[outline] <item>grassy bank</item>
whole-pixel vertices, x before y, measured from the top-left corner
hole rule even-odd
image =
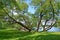
[[[0,40],[60,40],[60,32],[21,32],[14,30],[0,30]]]

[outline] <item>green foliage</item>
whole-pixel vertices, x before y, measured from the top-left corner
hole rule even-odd
[[[2,27],[2,22],[0,22],[0,27]]]
[[[60,20],[57,21],[57,26],[60,27]]]
[[[1,4],[0,11],[0,19],[1,21],[4,20],[4,17],[7,16],[5,11],[3,10],[5,9],[9,15],[17,20],[21,21],[25,21],[26,26],[31,27],[31,28],[37,26],[37,22],[41,19],[38,18],[42,15],[39,14],[42,14],[44,16],[42,17],[45,21],[46,20],[53,17],[53,10],[54,8],[54,12],[55,18],[56,16],[55,20],[57,18],[56,15],[60,13],[57,12],[60,10],[60,2],[57,2],[54,0],[31,0],[31,5],[29,3],[29,5],[24,1],[26,0],[0,0],[0,6]],[[28,7],[30,6],[36,7],[35,13],[33,14],[28,12]],[[7,25],[11,26],[9,24],[5,23],[4,26],[9,26]],[[8,21],[12,21],[12,19],[8,18],[10,20]],[[17,13],[17,15],[14,15],[14,13]],[[58,21],[58,25],[60,26],[59,24],[60,24]],[[16,25],[14,24],[16,27],[17,25],[16,23]],[[51,3],[49,2],[51,1]],[[11,11],[12,9],[12,13]],[[31,8],[31,10],[32,10],[32,9]],[[12,14],[12,15],[11,16],[11,14]],[[11,23],[12,22],[10,22],[10,23]],[[12,25],[12,26],[13,26],[14,25]]]
[[[32,0],[32,4],[35,6],[40,5],[41,0]]]

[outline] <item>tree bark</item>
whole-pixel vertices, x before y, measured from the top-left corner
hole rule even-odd
[[[40,13],[40,17],[38,23],[36,32],[37,31],[39,30],[39,26],[41,25],[41,22],[43,15],[42,16],[43,9]],[[41,5],[42,7],[43,3],[41,0]]]
[[[46,31],[50,30],[56,23],[56,21],[53,25],[51,22],[51,24]]]
[[[41,25],[42,16],[43,16],[41,11],[40,16],[37,27],[37,32],[39,29],[40,24]]]
[[[43,27],[43,31],[46,31],[46,28],[45,27],[48,20],[47,21],[46,19],[45,24]]]
[[[14,21],[16,22],[14,23],[17,23],[28,30],[30,33],[31,29],[27,27],[27,26],[20,22],[16,20],[8,14],[8,12],[4,9],[3,8],[4,12],[6,12],[7,15]]]

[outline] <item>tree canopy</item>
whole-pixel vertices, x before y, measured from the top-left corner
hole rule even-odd
[[[43,27],[43,31],[46,31],[52,28],[53,26],[56,26],[56,25],[59,26],[60,23],[59,23],[60,21],[59,21],[60,20],[58,16],[59,16],[60,13],[60,1],[57,0],[30,0],[31,2],[29,3],[26,2],[27,0],[0,0],[0,4],[1,6],[0,6],[0,19],[1,19],[1,22],[8,24],[6,22],[11,23],[13,25],[13,24],[16,24],[16,25],[18,24],[28,30],[28,31],[31,31],[32,30],[32,28],[36,27],[37,29],[36,29],[38,31],[39,30],[39,27]],[[34,9],[35,9],[35,12],[33,11],[34,13],[28,12],[28,10],[31,10],[29,9],[29,6],[33,6]],[[50,21],[51,22],[51,25],[47,25],[48,22]],[[44,20],[44,25],[41,24],[43,23],[42,21]],[[7,21],[5,22],[5,21]],[[32,10],[32,9],[31,9]],[[16,24],[17,23],[17,24]],[[57,24],[58,24],[58,25]],[[47,28],[46,27],[47,27]]]

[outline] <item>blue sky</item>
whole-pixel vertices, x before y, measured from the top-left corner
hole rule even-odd
[[[28,12],[33,13],[35,12],[35,9],[33,8],[32,7],[29,3],[32,1],[30,0],[26,0],[26,3],[30,6],[28,8]],[[54,0],[59,2],[60,0]]]
[[[29,3],[32,1],[30,0],[26,0],[26,3],[30,6],[28,8],[28,12],[33,13],[35,12],[35,9],[33,8],[32,7]]]

